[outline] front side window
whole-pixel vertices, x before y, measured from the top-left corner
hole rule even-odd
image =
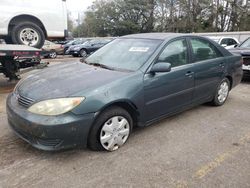
[[[160,55],[158,59],[158,62],[166,62],[170,63],[172,67],[175,67],[187,64],[188,62],[188,56],[187,43],[185,39],[179,39],[181,40],[177,40],[173,42],[172,42],[168,45],[166,47]]]
[[[233,39],[229,39],[229,41],[228,45],[234,45],[238,43]]]
[[[214,59],[222,56],[221,54],[215,46],[208,41],[200,39],[194,39],[194,38],[190,40],[195,62],[207,60],[212,59]]]

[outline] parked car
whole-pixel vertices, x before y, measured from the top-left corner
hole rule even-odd
[[[87,146],[94,150],[103,150],[112,151],[116,150],[125,144],[134,126],[146,126],[166,117],[203,103],[210,102],[216,106],[224,105],[230,90],[240,83],[242,76],[241,56],[232,54],[216,43],[206,38],[191,35],[163,33],[148,33],[124,36],[116,39],[91,55],[82,63],[63,64],[50,67],[19,82],[14,91],[7,98],[7,111],[9,124],[17,135],[37,148],[45,150],[56,150],[79,146]]]
[[[0,39],[0,44],[6,44],[5,40],[4,39]]]
[[[207,37],[213,40],[225,48],[228,49],[234,48],[235,46],[240,44],[238,40],[236,38],[232,37],[209,37],[211,36]]]
[[[67,36],[67,17],[66,0],[45,0],[41,1],[19,0],[1,0],[0,11],[0,36],[5,37],[6,42],[13,44],[22,44],[29,45],[33,47],[41,48],[44,43],[46,38],[49,39],[61,39]]]
[[[56,55],[61,55],[65,52],[64,51],[63,45],[59,44],[55,44],[55,43],[49,41],[45,41],[45,43],[43,47],[42,48],[43,52],[44,56],[43,54],[44,57],[55,58],[58,56]]]
[[[68,54],[69,54],[75,57],[81,56],[82,57],[86,57],[100,48],[107,44],[114,39],[106,38],[104,39],[95,39],[88,41],[85,42],[85,43],[77,45],[75,45],[68,49],[69,50],[65,53]]]
[[[79,39],[75,39],[71,41],[70,41],[63,46],[64,48],[64,54],[69,55],[67,53],[69,52],[67,52],[69,48],[75,45],[83,44],[84,43],[89,40],[91,39],[85,38],[77,38]]]
[[[234,49],[230,49],[230,52],[242,55],[243,61],[242,69],[243,69],[244,73],[245,74],[243,75],[250,76],[250,37],[247,39],[235,48]]]

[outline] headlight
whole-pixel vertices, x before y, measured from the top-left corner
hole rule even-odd
[[[51,116],[53,116],[63,114],[71,110],[77,106],[84,100],[85,100],[85,97],[74,97],[72,98],[63,98],[47,100],[36,103],[30,107],[29,106],[28,111],[33,113],[36,114]]]

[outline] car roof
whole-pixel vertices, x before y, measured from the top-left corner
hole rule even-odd
[[[138,33],[140,34],[136,34],[126,35],[120,38],[134,38],[149,39],[154,39],[163,40],[176,37],[181,36],[185,36],[188,34],[174,33]]]

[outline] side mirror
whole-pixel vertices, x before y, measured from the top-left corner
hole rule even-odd
[[[170,72],[171,70],[171,64],[167,62],[159,62],[155,64],[154,63],[153,67],[152,67],[150,72],[152,73],[163,72]]]
[[[235,48],[239,45],[237,44],[235,44],[234,47]]]

